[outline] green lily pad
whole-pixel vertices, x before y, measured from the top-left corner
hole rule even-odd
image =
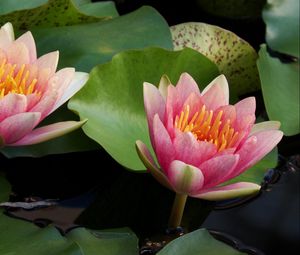
[[[84,252],[84,255],[93,255],[97,254],[106,255],[138,255],[138,240],[135,234],[128,229],[123,229],[115,230],[117,229],[101,231],[89,230],[82,228],[76,228],[67,234],[67,238],[76,242],[81,248]]]
[[[220,27],[203,23],[190,22],[177,25],[171,27],[171,31],[175,50],[179,50],[185,47],[189,47],[198,51],[207,57],[217,65],[221,73],[225,74],[226,78],[228,79],[231,93],[235,93],[240,95],[260,89],[260,85],[258,73],[256,65],[257,54],[251,45],[233,33]]]
[[[30,9],[35,8],[44,4],[47,3],[48,0],[29,0],[25,1],[15,0],[10,0],[8,1],[1,1],[0,4],[0,15],[6,14],[12,12],[26,9]]]
[[[259,71],[261,82],[265,106],[270,120],[277,120],[281,122],[281,130],[288,136],[294,135],[300,133],[300,99],[299,97],[300,93],[299,82],[300,84],[299,73],[300,67],[299,62],[289,63],[282,63],[279,59],[271,57],[266,50],[266,46],[264,44],[259,51],[259,58],[257,63]]]
[[[84,255],[79,246],[73,241],[68,240],[61,236],[60,232],[54,227],[47,227],[43,229],[36,226],[31,223],[9,217],[5,215],[0,213],[0,254],[6,255],[13,254],[19,255],[23,254],[40,255],[54,255],[58,254],[65,255]]]
[[[247,254],[238,251],[229,246],[222,242],[218,241],[212,237],[206,229],[200,229],[184,235],[172,241],[164,247],[161,251],[156,254],[159,255],[197,255],[201,254],[218,255],[222,254],[223,255],[236,255]]]
[[[282,53],[288,54],[299,58],[300,33],[299,16],[299,0],[292,0],[288,1],[282,0],[268,0],[263,11],[263,18],[266,24],[266,40],[268,44],[273,50],[278,51]]]
[[[145,6],[133,12],[107,21],[88,24],[77,25],[66,27],[40,28],[32,29],[33,34],[36,41],[39,54],[44,54],[51,51],[60,50],[60,56],[59,67],[74,66],[77,70],[89,72],[94,66],[111,60],[112,56],[121,51],[129,49],[138,49],[151,46],[155,46],[172,49],[172,40],[168,24],[164,19],[154,8]]]
[[[76,1],[72,0],[81,12],[87,15],[99,17],[102,17],[109,16],[113,18],[116,17],[120,16],[119,15],[114,2],[112,1],[95,2],[85,1]]]
[[[185,72],[189,72],[202,88],[206,85],[218,75],[217,67],[209,60],[204,56],[196,51],[188,48],[177,52],[164,50],[159,48],[150,48],[143,50],[131,50],[117,54],[113,58],[111,62],[95,67],[90,74],[90,78],[85,87],[70,100],[68,107],[79,114],[80,118],[88,118],[89,120],[83,128],[84,132],[90,137],[99,143],[114,159],[127,168],[135,170],[143,170],[144,168],[137,155],[135,148],[135,141],[139,139],[145,143],[151,148],[149,139],[148,130],[143,103],[143,82],[146,81],[151,83],[157,85],[162,75],[167,74],[173,84],[177,82],[181,73]]]
[[[43,1],[34,1],[33,3],[24,5],[32,9],[21,9],[10,13],[4,14],[0,16],[0,24],[3,24],[7,22],[11,22],[15,29],[27,30],[36,27],[49,27],[66,26],[70,26],[76,24],[97,22],[98,21],[102,21],[107,19],[110,17],[103,17],[89,16],[82,13],[77,9],[71,0],[48,0],[48,2],[37,7],[33,8],[31,8],[35,6],[41,3]],[[0,1],[0,9],[2,9],[1,4],[6,1]]]
[[[134,233],[127,229],[107,230],[97,231],[95,230],[91,231],[84,228],[79,228],[71,230],[66,236],[62,236],[58,230],[51,226],[44,228],[40,228],[29,222],[13,218],[0,213],[0,254],[5,255],[15,254],[18,255],[26,254],[37,255],[89,255],[101,254],[106,255],[131,255],[138,254],[138,241]]]

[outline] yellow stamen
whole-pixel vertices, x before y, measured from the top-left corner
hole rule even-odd
[[[186,105],[179,115],[175,116],[174,127],[183,132],[191,132],[197,140],[215,144],[218,151],[222,151],[228,148],[234,147],[240,136],[238,132],[235,132],[234,128],[231,125],[230,119],[222,119],[224,111],[219,111],[216,115],[211,109],[210,111],[206,110],[206,106],[204,104],[198,112],[192,113],[190,111],[190,106]],[[224,123],[224,125],[221,124]]]
[[[0,99],[4,97],[6,95],[10,93],[22,94],[26,95],[33,94],[40,95],[40,91],[37,91],[36,86],[38,81],[35,77],[30,79],[30,74],[29,70],[26,70],[26,66],[25,64],[21,65],[18,69],[16,64],[12,64],[8,63],[7,62],[5,58],[1,63],[0,68]]]

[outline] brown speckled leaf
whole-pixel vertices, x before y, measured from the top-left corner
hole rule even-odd
[[[189,47],[198,51],[207,57],[217,65],[221,73],[225,74],[228,80],[231,89],[235,91],[239,95],[254,91],[260,88],[260,84],[256,65],[257,53],[250,44],[233,33],[220,27],[203,23],[191,22],[187,23],[179,24],[171,27],[171,31],[175,50],[179,50],[185,47]]]
[[[27,30],[33,27],[49,27],[66,26],[84,23],[96,22],[110,18],[111,17],[101,17],[89,16],[82,13],[77,9],[71,0],[48,0],[48,2],[35,8],[19,10],[5,14],[0,16],[0,26],[7,22],[11,22],[15,29]]]

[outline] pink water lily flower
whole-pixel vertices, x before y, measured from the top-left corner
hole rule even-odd
[[[31,32],[27,32],[15,40],[13,28],[10,22],[0,28],[0,147],[5,146],[13,146],[35,144],[57,137],[73,130],[81,126],[84,122],[69,121],[61,122],[41,127],[35,128],[44,118],[54,111],[76,93],[85,83],[88,78],[88,74],[80,72],[75,72],[74,68],[66,68],[56,71],[59,56],[57,51],[49,53],[37,58],[36,46]]]
[[[166,77],[162,78],[159,88],[149,83],[144,83],[144,102],[149,128],[151,142],[160,168],[156,164],[145,144],[140,141],[136,142],[137,151],[145,166],[159,182],[177,193],[208,200],[228,199],[253,193],[259,191],[260,186],[254,183],[242,182],[222,186],[223,183],[239,175],[252,166],[261,159],[275,147],[284,135],[279,129],[280,123],[275,121],[270,121],[254,124],[256,103],[254,97],[245,98],[234,105],[229,105],[229,90],[227,81],[224,75],[220,75],[209,84],[201,93],[196,83],[188,73],[182,73],[176,87],[168,83]]]

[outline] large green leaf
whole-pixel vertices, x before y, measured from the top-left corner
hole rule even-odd
[[[134,233],[127,229],[108,230],[98,231],[91,231],[84,228],[79,228],[71,230],[64,238],[57,229],[51,226],[42,229],[29,222],[9,217],[1,213],[0,214],[0,255],[22,255],[26,254],[35,255],[91,255],[99,254],[108,255],[131,255],[138,254],[138,240]]]
[[[177,25],[171,27],[171,31],[175,50],[179,50],[185,47],[189,47],[194,49],[206,56],[217,65],[221,73],[225,74],[229,82],[231,93],[235,93],[239,95],[254,91],[259,89],[260,85],[256,62],[258,55],[251,45],[233,33],[220,27],[204,23],[190,22]]]
[[[9,217],[5,215],[0,213],[0,255],[12,255],[10,254],[18,255],[28,254],[35,255],[84,255],[79,246],[73,241],[68,240],[62,236],[57,229],[53,227],[49,227],[42,229],[36,226],[31,223]]]
[[[80,11],[87,15],[93,16],[102,17],[106,16],[115,17],[119,16],[118,12],[113,1],[94,2],[86,1],[75,1],[73,0],[73,1]]]
[[[98,66],[91,71],[89,80],[85,87],[69,102],[69,108],[79,113],[80,117],[89,119],[83,129],[86,134],[103,146],[106,151],[116,160],[121,164],[130,169],[137,170],[145,169],[137,155],[135,148],[135,141],[139,139],[143,141],[150,147],[148,131],[143,104],[143,91],[142,86],[144,81],[157,84],[163,74],[167,74],[171,80],[175,85],[181,73],[188,72],[192,75],[201,87],[207,85],[212,79],[218,75],[217,67],[203,55],[191,49],[187,48],[181,51],[174,52],[158,48],[150,48],[143,50],[132,50],[121,53],[113,57],[111,62]]]
[[[299,62],[289,63],[282,63],[279,59],[271,57],[266,50],[266,46],[262,46],[259,52],[259,59],[257,63],[259,71],[261,82],[264,101],[268,115],[271,120],[277,120],[281,122],[281,128],[287,136],[298,134],[300,131],[300,104],[299,69]]]
[[[68,233],[67,238],[76,242],[81,248],[84,252],[84,255],[94,255],[98,254],[105,255],[138,255],[138,240],[135,234],[128,229],[110,230],[102,231],[88,230],[84,228],[77,228]]]
[[[240,255],[245,253],[240,252],[225,244],[213,238],[206,229],[200,229],[193,232],[184,235],[174,240],[164,247],[161,251],[156,254],[159,255],[198,255],[202,254],[217,255]]]
[[[268,0],[263,12],[263,18],[266,24],[266,39],[269,46],[274,50],[294,56],[299,58],[299,52],[300,38],[299,34],[300,29],[299,20],[299,13],[300,5],[299,7],[300,0],[275,0]]]
[[[74,5],[78,8],[80,12],[82,12],[87,15],[101,17],[108,16],[115,17],[119,15],[115,7],[115,3],[111,1],[95,2],[95,3],[90,0],[71,0]],[[7,14],[16,11],[32,9],[40,6],[46,4],[49,0],[29,0],[25,1],[15,0],[11,0],[7,1],[0,1],[0,15]],[[62,6],[63,9],[66,6]]]
[[[170,31],[168,25],[161,15],[156,10],[151,7],[143,7],[126,15],[103,22],[65,27],[34,29],[32,31],[36,41],[39,54],[44,54],[51,51],[60,50],[60,56],[59,67],[74,66],[77,70],[89,72],[95,65],[109,61],[115,54],[123,50],[130,49],[137,49],[152,46],[156,46],[171,49],[173,48]]]
[[[8,1],[0,1],[0,15],[6,14],[12,12],[21,10],[35,8],[44,4],[48,1],[46,0],[30,0],[26,1],[14,0],[10,0]]]
[[[7,22],[11,22],[14,26],[15,29],[21,29],[25,30],[30,29],[33,27],[45,27],[70,26],[75,24],[88,23],[95,22],[107,19],[110,17],[103,17],[89,16],[82,13],[75,7],[74,3],[70,0],[48,0],[45,4],[39,5],[44,1],[39,1],[35,0],[24,5],[21,4],[19,8],[15,11],[1,15],[0,18],[0,24],[3,24]],[[16,0],[8,6],[5,2],[7,1],[0,1],[0,9],[2,9],[2,3],[5,10],[13,10]]]

